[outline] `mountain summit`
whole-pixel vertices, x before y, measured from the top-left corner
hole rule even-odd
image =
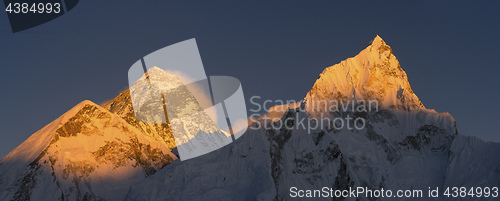
[[[406,110],[411,110],[425,108],[418,98],[413,92],[410,86],[406,73],[401,67],[391,48],[378,34],[372,41],[370,45],[354,57],[345,60],[324,70],[304,99],[308,109],[312,112],[320,112],[312,105],[331,100],[343,101],[352,100],[377,100],[383,108],[396,108]]]

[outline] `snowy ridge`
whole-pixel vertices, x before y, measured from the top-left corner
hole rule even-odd
[[[154,138],[158,141],[161,142],[169,149],[176,147],[176,144],[172,132],[168,123],[146,123],[138,120],[135,116],[133,108],[130,93],[129,89],[119,94],[117,97],[116,97],[102,106],[111,112],[116,114],[122,118],[128,123],[133,126],[142,131],[149,136]]]
[[[445,183],[446,186],[456,186],[458,185],[466,187],[489,186],[500,186],[500,162],[497,157],[500,153],[499,143],[485,142],[475,137],[458,135],[455,139],[450,149],[451,156],[449,162],[450,164],[447,169],[446,178],[450,178]],[[467,174],[464,174],[463,170],[464,166],[468,168]]]
[[[40,154],[49,144],[53,140],[54,136],[54,132],[65,122],[66,122],[73,116],[83,107],[90,102],[86,100],[77,105],[62,115],[52,122],[41,129],[31,136],[25,141],[3,158],[0,161],[0,183],[4,185],[0,185],[0,193],[5,193],[3,187],[13,184],[17,178],[25,172],[24,168],[34,161]],[[11,175],[10,177],[2,176],[4,175]],[[5,196],[0,196],[2,198]]]
[[[49,144],[53,137],[52,133],[63,123],[73,116],[83,107],[87,104],[92,103],[86,99],[59,117],[55,120],[38,131],[25,141],[19,146],[3,158],[0,160],[0,164],[6,161],[10,161],[21,162],[26,165],[35,159],[45,147]]]

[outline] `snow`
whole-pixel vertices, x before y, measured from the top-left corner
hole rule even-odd
[[[371,45],[355,57],[346,60],[325,70],[307,95],[304,102],[305,109],[312,106],[312,101],[329,100],[341,97],[336,95],[338,91],[346,99],[376,98],[382,101],[379,111],[370,111],[367,118],[368,126],[362,130],[323,131],[319,129],[313,130],[312,134],[301,128],[286,129],[262,128],[257,130],[249,128],[245,134],[234,143],[216,151],[191,160],[171,163],[151,178],[139,184],[132,186],[127,195],[127,200],[282,200],[294,200],[289,195],[291,186],[300,189],[320,189],[325,186],[344,189],[350,186],[377,189],[407,190],[420,189],[427,193],[428,187],[460,186],[465,185],[498,186],[498,162],[488,162],[498,155],[499,144],[485,143],[477,139],[471,139],[458,135],[453,117],[447,113],[438,113],[434,110],[425,108],[416,95],[412,92],[405,73],[384,41],[378,35]],[[296,108],[282,114],[281,120],[290,117],[306,118],[320,114],[325,111],[310,111],[303,112]],[[275,124],[276,118],[269,122],[269,116],[276,117],[280,106],[276,106],[262,118],[250,126]],[[422,198],[409,198],[408,200],[422,200]],[[370,97],[370,92],[375,92],[376,96]],[[466,175],[471,175],[476,179],[471,179]],[[357,200],[355,197],[346,200]],[[480,166],[486,168],[470,168]]]
[[[158,169],[163,162],[153,161],[146,162],[147,158],[137,159],[135,154],[144,154],[139,157],[147,157],[152,153],[146,150],[146,145],[173,159],[177,159],[164,144],[127,123],[124,119],[89,101],[83,101],[47,126],[36,133],[2,160],[0,167],[0,199],[11,199],[18,190],[11,188],[16,185],[33,185],[30,194],[31,200],[57,200],[63,195],[70,200],[79,200],[86,196],[95,196],[109,200],[122,200],[131,184],[144,180],[149,173],[140,164],[148,163],[150,167]],[[34,175],[28,181],[19,179],[27,178],[30,172]],[[132,151],[135,149],[141,149],[142,153]],[[102,157],[97,153],[103,153]]]
[[[337,64],[327,68],[321,73],[320,77],[313,86],[311,91],[308,92],[304,100],[306,103],[306,109],[314,116],[325,111],[314,111],[313,104],[317,103],[321,100],[330,100],[345,101],[349,99],[360,100],[378,100],[381,107],[388,108],[393,107],[407,109],[416,109],[425,108],[418,98],[412,91],[405,72],[401,68],[399,62],[393,54],[391,48],[377,35],[372,44],[363,50],[356,56],[345,60]]]
[[[291,186],[300,189],[320,189],[325,186],[340,189],[355,187],[381,188],[395,190],[420,189],[426,192],[429,186],[443,188],[448,186],[481,187],[500,186],[500,161],[496,158],[500,153],[500,144],[488,142],[458,134],[454,118],[448,113],[439,113],[434,110],[425,108],[418,98],[412,91],[405,73],[388,45],[378,35],[370,45],[356,56],[325,69],[300,105],[286,105],[273,107],[269,114],[250,125],[245,134],[232,143],[204,155],[184,161],[176,160],[163,167],[168,161],[155,161],[147,156],[153,154],[144,147],[149,147],[176,159],[170,151],[172,141],[159,124],[136,122],[126,118],[134,113],[128,90],[102,107],[85,100],[33,135],[0,161],[0,200],[10,200],[19,193],[32,200],[59,200],[63,194],[65,200],[103,199],[113,200],[294,200],[289,195]],[[350,130],[346,128],[339,130],[295,128],[256,128],[257,125],[274,125],[279,123],[266,118],[276,117],[300,120],[327,114],[323,111],[312,109],[313,103],[325,100],[359,100],[375,99],[380,101],[380,109],[366,113],[366,127],[360,130]],[[206,126],[200,131],[211,130],[213,125],[202,125],[195,119],[185,119],[185,130]],[[156,75],[163,76],[161,71],[149,78],[154,80]],[[154,174],[148,172],[149,168],[159,171]],[[139,158],[131,157],[128,153],[138,154]],[[492,196],[484,200],[496,200]],[[286,108],[283,114],[280,108]],[[361,196],[360,200],[369,200]]]
[[[75,106],[59,117],[55,120],[38,131],[31,136],[19,146],[12,151],[10,153],[0,160],[0,163],[5,163],[9,162],[16,163],[21,163],[25,165],[31,163],[50,142],[53,137],[53,132],[62,124],[77,113],[81,108],[88,104],[93,104],[90,100],[85,100]]]

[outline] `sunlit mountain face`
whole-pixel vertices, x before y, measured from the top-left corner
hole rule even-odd
[[[379,35],[369,45],[357,55],[325,69],[315,83],[301,83],[313,86],[305,95],[303,102],[289,107],[281,114],[272,114],[280,118],[272,120],[262,118],[252,123],[246,133],[234,142],[215,151],[181,162],[171,151],[176,145],[170,123],[146,123],[136,119],[130,96],[136,95],[133,87],[101,106],[88,101],[82,102],[34,134],[0,161],[0,200],[297,200],[291,194],[290,189],[321,189],[325,187],[340,189],[363,187],[374,189],[421,189],[426,193],[429,188],[492,186],[500,185],[500,161],[494,158],[500,154],[500,145],[461,135],[456,128],[455,121],[451,115],[425,108],[411,88],[407,76],[390,47]],[[180,81],[158,68],[152,68],[150,83],[159,88],[177,88]],[[206,114],[183,123],[211,133],[218,130]],[[324,121],[341,118],[357,128],[340,127],[336,121]],[[345,198],[338,200],[378,200],[361,196]],[[179,88],[182,99],[189,99],[190,93]],[[404,200],[433,200],[415,197]],[[497,200],[493,196],[482,200]],[[152,106],[144,111],[159,109]],[[165,107],[176,107],[173,102]],[[329,197],[316,199],[333,200]],[[476,200],[471,197],[461,200]],[[194,136],[187,136],[187,141]],[[185,101],[178,105],[186,105]]]
[[[60,117],[33,135],[26,141],[2,159],[0,168],[2,183],[2,200],[30,200],[43,199],[56,200],[60,198],[64,200],[106,199],[122,199],[124,193],[128,190],[130,183],[137,182],[151,175],[176,158],[164,144],[128,123],[124,119],[100,106],[88,101],[83,101]]]

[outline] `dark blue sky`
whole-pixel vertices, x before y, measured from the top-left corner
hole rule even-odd
[[[111,99],[128,86],[127,73],[131,65],[141,57],[168,45],[196,37],[207,75],[227,75],[239,78],[247,98],[258,94],[264,99],[301,100],[309,90],[323,69],[355,55],[367,46],[372,39],[378,34],[391,46],[403,69],[407,72],[411,86],[426,107],[441,112],[449,112],[457,121],[459,133],[474,136],[491,141],[500,141],[500,135],[497,128],[500,75],[498,60],[500,53],[500,5],[464,1],[436,2],[362,2],[352,3],[345,1],[338,3],[329,2],[242,1],[238,3],[218,1],[183,2],[157,1],[116,1],[121,3],[111,3],[107,1],[81,1],[76,7],[65,15],[43,25],[15,34],[11,33],[4,7],[0,15],[0,52],[1,64],[0,83],[1,105],[0,122],[0,157],[4,156],[38,130],[83,100],[88,99],[99,104]]]

